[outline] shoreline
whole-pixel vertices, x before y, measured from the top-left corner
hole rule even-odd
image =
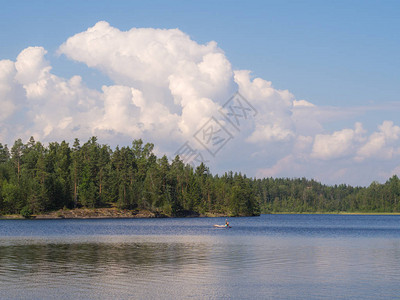
[[[349,212],[341,211],[339,212],[278,212],[260,213],[263,214],[272,214],[270,215],[277,214],[287,214],[310,215],[319,215],[317,214],[324,215],[400,215],[400,212]]]
[[[171,216],[164,214],[161,212],[146,210],[137,210],[119,209],[114,207],[112,208],[86,208],[66,209],[62,209],[32,216],[28,218],[26,218],[19,214],[7,215],[0,215],[0,220],[21,220],[25,219],[36,220],[48,220],[71,219],[136,219],[159,218],[188,218],[209,217],[213,218],[218,217],[233,217],[225,214],[215,213],[208,213],[202,214],[190,211],[185,211],[175,216]],[[324,215],[400,215],[400,212],[345,212],[278,212],[260,213],[267,215],[275,215],[279,214],[286,215],[292,214],[305,215],[315,215],[319,214]]]
[[[137,210],[119,209],[114,207],[112,208],[86,208],[66,209],[62,209],[41,214],[34,214],[30,217],[26,218],[19,214],[7,215],[0,215],[0,220],[21,220],[25,219],[36,220],[48,220],[71,219],[128,219],[126,218],[135,219],[162,218],[187,218],[194,217],[192,218],[203,217],[229,217],[223,214],[210,213],[202,214],[190,211],[185,211],[175,216],[170,216],[161,212],[146,210]]]

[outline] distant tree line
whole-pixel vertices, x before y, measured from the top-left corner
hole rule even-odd
[[[349,185],[343,184],[331,186],[324,185],[313,180],[308,180],[304,178],[298,179],[278,179],[268,178],[255,180],[255,194],[262,213],[273,212],[356,212],[386,213],[400,212],[400,180],[395,174],[386,183],[382,184],[374,181],[367,187],[353,187]]]
[[[106,207],[112,205],[124,209],[145,209],[173,216],[183,215],[189,212],[222,214],[234,216],[247,216],[261,213],[290,212],[400,212],[400,179],[395,175],[383,184],[373,182],[369,187],[355,187],[344,185],[327,186],[313,180],[304,179],[275,178],[253,179],[239,173],[228,172],[223,175],[212,175],[204,163],[195,168],[183,162],[178,156],[170,163],[166,156],[159,158],[153,153],[154,144],[148,143],[144,144],[142,140],[134,140],[130,147],[117,147],[114,151],[107,145],[100,145],[95,136],[82,145],[77,138],[71,148],[66,141],[49,143],[47,147],[31,138],[25,145],[19,138],[10,149],[0,143],[0,214],[19,214],[28,215],[65,208],[87,207],[92,208]]]

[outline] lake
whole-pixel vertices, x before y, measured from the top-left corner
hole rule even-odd
[[[0,220],[0,299],[224,299],[400,299],[400,216],[376,215],[263,215],[250,218],[230,218],[231,229],[215,229],[212,224],[224,224],[225,218],[139,219],[46,220]]]

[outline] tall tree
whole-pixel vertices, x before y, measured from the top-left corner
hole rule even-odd
[[[11,147],[11,152],[12,160],[15,166],[17,175],[18,182],[19,182],[21,170],[22,157],[25,147],[21,139],[18,139],[14,144],[12,148]]]

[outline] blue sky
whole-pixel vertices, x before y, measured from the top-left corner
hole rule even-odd
[[[210,163],[214,173],[230,169],[246,172],[251,176],[311,177],[329,184],[344,183],[367,185],[373,180],[384,181],[389,176],[400,170],[398,134],[397,130],[400,107],[400,34],[400,1],[171,1],[3,1],[0,11],[0,59],[16,62],[19,54],[29,47],[42,47],[46,52],[45,57],[53,75],[66,79],[79,75],[86,87],[100,92],[103,85],[109,86],[124,83],[107,73],[107,66],[88,67],[88,60],[74,56],[70,48],[60,52],[60,46],[76,34],[84,32],[100,21],[106,21],[111,27],[123,32],[135,28],[145,28],[178,29],[199,45],[215,41],[233,70],[250,70],[253,78],[261,78],[272,83],[275,90],[288,90],[293,96],[292,101],[305,100],[318,108],[312,115],[324,115],[317,132],[301,131],[298,125],[293,125],[293,133],[279,141],[266,138],[244,148],[254,149],[253,154],[236,150],[246,143],[247,136],[239,136],[233,147],[225,159],[214,157]],[[324,140],[334,142],[336,138],[341,141],[341,133],[351,140],[344,146],[349,148],[340,155],[322,155],[317,148]],[[299,137],[310,137],[310,157],[301,162],[294,146]],[[157,134],[149,134],[152,141],[161,145],[159,151],[170,153],[186,138],[177,139],[175,144],[157,140]],[[379,144],[379,128],[386,120],[393,123],[387,131],[394,135]],[[375,139],[387,155],[374,157],[365,144]],[[100,140],[112,144],[125,144],[132,133],[119,133],[120,139],[100,136]],[[40,126],[36,125],[34,129],[25,131],[27,135],[36,134],[39,139],[63,138],[63,135],[40,135]],[[23,133],[8,129],[1,137],[4,143],[12,143],[13,138]],[[300,164],[295,168],[277,166],[290,157]],[[363,136],[355,138],[355,125],[358,121],[362,126]],[[254,161],[250,159],[237,160],[237,154],[246,157],[258,157]],[[256,120],[255,128],[265,128],[266,124]],[[18,114],[14,111],[13,122],[18,122]],[[266,148],[269,152],[268,157],[260,155]],[[292,149],[283,154],[275,149]],[[257,118],[268,117],[261,111]],[[12,122],[8,115],[2,122]],[[114,125],[106,130],[117,130]],[[65,139],[71,139],[70,134],[65,134]],[[278,120],[281,125],[287,121]],[[141,89],[132,83],[132,87]],[[30,113],[38,115],[37,111]]]

